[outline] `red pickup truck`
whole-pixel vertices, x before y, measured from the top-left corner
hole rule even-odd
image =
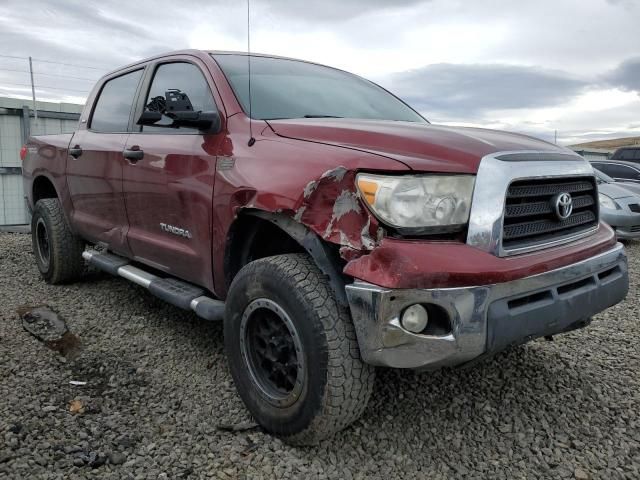
[[[537,337],[547,337],[588,325],[592,316],[625,298],[628,287],[626,254],[609,227],[599,222],[598,189],[590,165],[572,151],[523,135],[479,129],[436,126],[382,87],[344,71],[294,59],[226,52],[182,51],[146,59],[103,76],[91,93],[74,134],[32,137],[22,151],[25,189],[32,212],[33,250],[42,277],[51,284],[79,279],[87,263],[147,288],[152,294],[209,320],[224,320],[225,346],[233,379],[249,411],[265,429],[295,444],[313,443],[348,425],[361,415],[372,392],[375,366],[424,370],[468,364]]]

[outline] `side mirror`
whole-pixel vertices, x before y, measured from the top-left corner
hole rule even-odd
[[[153,125],[162,119],[162,115],[160,112],[148,110],[144,110],[137,122],[138,125]]]
[[[211,112],[196,112],[185,110],[187,111],[175,111],[171,112],[171,117],[173,121],[172,127],[182,127],[195,128],[200,130],[214,133],[218,133],[220,131],[221,123],[219,112],[215,111]]]
[[[178,89],[169,89],[165,92],[165,96],[157,96],[152,98],[146,106],[143,112],[137,122],[140,125],[151,125],[166,128],[175,128],[184,127],[197,129],[209,133],[219,133],[221,126],[221,119],[218,111],[207,112],[195,111],[188,95],[184,92]],[[171,124],[156,125],[157,122],[161,120],[164,115],[172,120]]]
[[[221,126],[221,120],[218,111],[210,112],[196,112],[187,110],[181,111],[173,111],[168,115],[173,122],[169,125],[155,125],[163,117],[162,113],[155,111],[145,110],[141,115],[137,122],[138,125],[157,126],[167,128],[177,128],[182,127],[193,128],[210,133],[219,133]]]

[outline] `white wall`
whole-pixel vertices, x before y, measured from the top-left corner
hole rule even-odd
[[[7,175],[0,174],[0,225],[12,225],[28,223],[29,217],[24,198],[22,176],[13,174]],[[21,116],[0,114],[0,167],[21,167],[19,152],[22,145]],[[40,118],[36,121],[32,117],[30,123],[31,135],[67,133],[74,131],[77,125],[75,120],[46,119]],[[81,113],[82,105],[59,103],[37,102],[38,111],[46,111],[76,113]],[[0,113],[2,108],[13,108],[22,109],[23,105],[32,106],[29,100],[0,97]]]

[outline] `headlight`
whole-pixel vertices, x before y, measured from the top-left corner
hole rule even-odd
[[[611,198],[603,193],[599,193],[599,203],[602,208],[605,208],[613,210],[619,209],[619,207],[615,201]]]
[[[468,222],[475,177],[469,175],[389,176],[360,173],[357,177],[357,184],[361,195],[372,211],[383,223],[401,230],[406,230],[415,233],[454,231],[461,228]]]

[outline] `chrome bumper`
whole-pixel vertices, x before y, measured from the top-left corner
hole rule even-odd
[[[347,294],[363,361],[373,365],[401,368],[428,369],[459,365],[485,355],[489,355],[515,344],[523,343],[537,337],[561,333],[586,325],[591,317],[625,298],[628,288],[627,260],[623,246],[618,243],[613,249],[586,260],[555,270],[509,282],[482,286],[430,289],[388,289],[358,281],[346,287]],[[450,325],[449,332],[439,335],[413,334],[400,325],[400,315],[406,307],[415,303],[436,304],[447,313]]]

